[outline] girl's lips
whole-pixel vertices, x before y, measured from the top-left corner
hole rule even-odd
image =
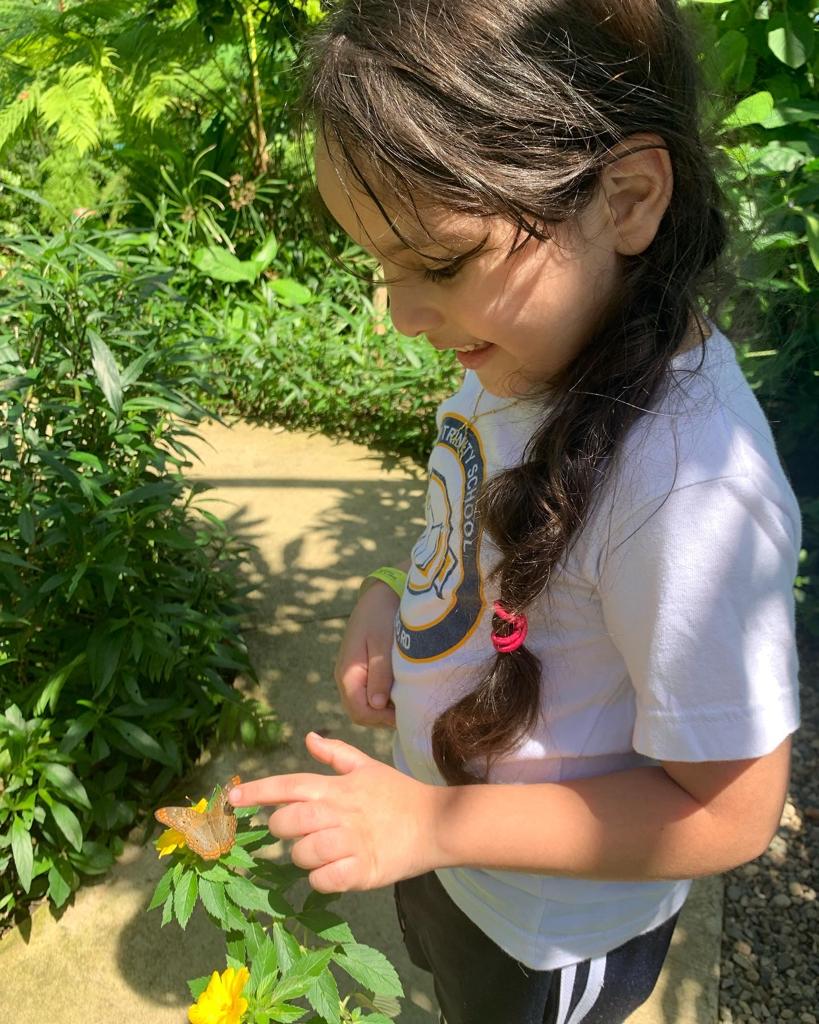
[[[477,369],[489,358],[495,346],[489,342],[485,348],[469,352],[464,352],[456,351],[456,356],[461,365],[469,369]]]

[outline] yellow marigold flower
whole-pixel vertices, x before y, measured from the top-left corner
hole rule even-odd
[[[186,846],[184,835],[176,829],[170,828],[164,831],[155,841],[155,848],[157,849],[159,857],[171,854],[177,848],[182,848]],[[193,810],[199,813],[204,813],[207,809],[208,802],[206,798],[202,798],[197,804],[193,806]]]
[[[241,997],[241,993],[250,976],[247,968],[243,966],[237,971],[232,967],[227,968],[220,977],[218,972],[214,971],[206,989],[201,993],[196,1003],[188,1009],[188,1018],[190,1024],[240,1024],[242,1016],[248,1007],[248,1000]]]

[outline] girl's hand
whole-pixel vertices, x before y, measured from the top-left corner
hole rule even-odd
[[[323,893],[371,890],[433,869],[436,865],[439,795],[442,788],[419,782],[340,740],[324,738],[312,732],[306,735],[307,749],[315,759],[332,767],[338,776],[300,773],[272,776],[245,783],[230,790],[229,799],[233,806],[285,804],[269,817],[268,827],[277,838],[297,840],[290,851],[293,863],[310,871],[308,879],[313,889]]]
[[[400,600],[389,586],[375,579],[358,601],[349,619],[335,665],[334,676],[345,712],[353,723],[360,725],[396,727],[395,707],[388,699],[394,680],[392,669],[392,652],[395,616]],[[383,708],[379,709],[375,706],[377,697],[383,698]]]

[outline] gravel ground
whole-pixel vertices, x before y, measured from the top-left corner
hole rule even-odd
[[[725,875],[725,890],[720,989],[720,1024],[778,1024],[789,1021],[810,1024],[819,1023],[819,906],[816,899],[819,841],[819,644],[808,651],[806,642],[800,645],[802,724],[794,739],[790,792],[777,833],[764,856]]]

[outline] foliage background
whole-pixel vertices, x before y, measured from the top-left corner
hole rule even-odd
[[[301,164],[293,115],[300,39],[322,12],[315,0],[0,0],[0,449],[0,687],[5,715],[0,718],[0,915],[46,892],[57,905],[68,899],[83,873],[104,869],[144,800],[195,755],[155,707],[163,675],[148,670],[148,655],[133,638],[136,601],[149,607],[173,581],[157,572],[136,596],[120,580],[159,564],[156,515],[172,523],[194,576],[217,550],[234,564],[242,554],[215,521],[199,516],[183,483],[184,447],[171,459],[175,428],[192,429],[205,412],[320,430],[425,462],[433,439],[435,406],[461,376],[451,352],[441,358],[425,342],[397,335],[374,304],[375,288],[340,272],[323,247],[309,173]],[[769,418],[804,515],[804,553],[796,589],[802,635],[819,639],[819,344],[819,180],[817,0],[699,0],[683,4],[694,19],[709,83],[707,127],[726,158],[723,184],[736,212],[739,287],[722,323]],[[204,743],[231,706],[229,678],[245,662],[217,638],[239,612],[239,579],[191,608],[204,643],[198,664],[219,676],[203,705],[195,694],[207,676],[193,679],[178,703],[199,709],[193,747]],[[111,525],[110,506],[145,486],[160,487],[162,505],[133,524],[132,561],[116,569],[117,585],[108,597],[113,570],[75,541],[41,543],[68,506],[84,537]],[[160,755],[144,741],[120,737],[136,767],[118,777],[109,743],[124,705],[144,734],[164,729]],[[45,637],[57,621],[76,642],[22,650],[21,637]],[[331,247],[365,271],[376,268],[325,224]],[[122,624],[100,643],[102,618],[89,613],[95,602]],[[88,780],[104,777],[110,815],[102,822],[90,810],[104,798]],[[67,750],[65,738],[90,709],[96,724]],[[264,733],[258,709],[244,708],[245,736]],[[151,355],[135,370],[136,344]],[[93,655],[75,665],[84,645]]]

